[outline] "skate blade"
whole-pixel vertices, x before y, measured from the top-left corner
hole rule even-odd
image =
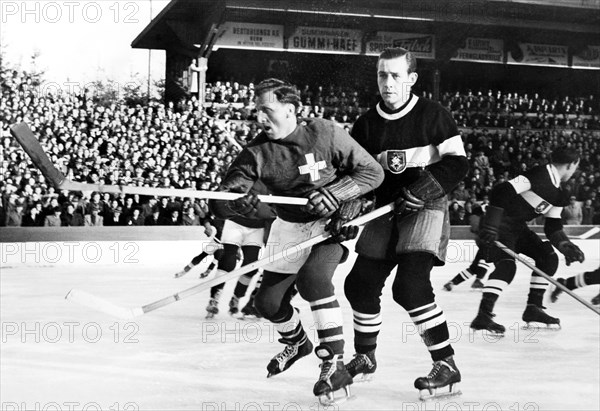
[[[455,383],[448,386],[430,390],[426,389],[420,390],[419,399],[424,402],[430,401],[436,399],[442,399],[462,395],[462,393],[458,387],[459,383]]]
[[[505,337],[505,333],[498,332],[490,330],[484,329],[477,329],[471,328],[471,331],[474,333],[481,332],[481,333],[486,335],[486,337],[494,337],[501,338]]]
[[[356,383],[368,383],[372,381],[374,377],[374,375],[373,373],[369,373],[365,374],[366,373],[360,373],[353,377],[353,382]]]
[[[561,325],[559,324],[549,324],[537,322],[530,322],[525,324],[525,325],[521,327],[524,330],[546,331],[558,331],[562,329]]]
[[[351,386],[347,385],[334,392],[328,392],[327,394],[323,394],[318,397],[321,405],[328,407],[328,406],[337,405],[341,404],[355,397],[350,394],[350,387]],[[338,393],[342,392],[342,394]]]
[[[180,278],[186,275],[188,273],[186,272],[179,272],[175,274],[174,277],[175,278]]]

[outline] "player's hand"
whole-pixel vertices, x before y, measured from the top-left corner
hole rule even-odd
[[[254,217],[257,213],[257,208],[260,201],[259,200],[257,194],[247,194],[235,200],[231,200],[227,202],[230,210],[237,214],[242,215],[246,217]]]
[[[336,199],[325,187],[322,187],[309,193],[308,198],[308,203],[303,207],[304,211],[322,218],[331,216],[339,207],[339,203]]]
[[[333,215],[329,223],[325,226],[325,230],[330,232],[334,236],[338,236],[346,223],[357,217],[361,212],[363,208],[363,201],[359,199],[354,199],[343,202],[338,209]],[[354,237],[346,239],[351,239],[357,237],[354,234]]]
[[[395,213],[398,215],[405,215],[419,211],[424,208],[426,202],[417,197],[409,190],[404,186],[395,202]]]
[[[584,262],[585,258],[584,254],[579,247],[570,241],[564,241],[558,245],[558,249],[565,257],[566,262],[567,266],[574,262]]]

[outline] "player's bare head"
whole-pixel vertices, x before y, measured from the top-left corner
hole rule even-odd
[[[395,47],[391,48],[386,48],[379,56],[378,61],[378,65],[380,60],[388,60],[405,57],[408,68],[408,73],[416,72],[417,66],[417,61],[415,57],[411,52],[406,49],[399,47]]]
[[[296,87],[290,83],[274,78],[270,78],[262,81],[255,87],[255,94],[258,98],[263,94],[271,92],[278,101],[283,104],[293,104],[297,110],[301,105],[301,99]]]
[[[563,170],[562,175],[562,181],[566,181],[572,177],[577,168],[579,164],[580,158],[580,154],[575,148],[566,146],[559,146],[552,151],[551,156],[551,161],[559,170]]]

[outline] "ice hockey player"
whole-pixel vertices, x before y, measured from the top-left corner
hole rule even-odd
[[[557,271],[559,260],[554,250],[553,246],[565,256],[567,265],[575,261],[584,262],[584,253],[567,236],[563,230],[561,215],[562,207],[568,204],[569,194],[559,186],[571,178],[579,165],[579,154],[574,148],[558,147],[552,151],[550,164],[535,167],[506,182],[497,185],[491,190],[490,203],[480,224],[479,239],[479,246],[486,255],[486,259],[496,265],[485,285],[478,313],[470,325],[475,330],[486,330],[499,335],[505,333],[505,327],[493,320],[495,303],[502,292],[512,281],[516,272],[516,261],[494,244],[497,240],[515,252],[524,254],[533,259],[537,268],[551,276]],[[544,310],[543,299],[548,283],[544,278],[533,272],[531,278],[527,304],[521,319],[527,323],[539,323],[560,328],[560,320],[547,314]],[[545,216],[544,232],[549,241],[544,241],[527,226],[527,222],[541,215]]]
[[[557,281],[567,288],[567,289],[572,290],[583,287],[595,284],[600,284],[600,267],[596,269],[597,270],[582,273],[572,276],[568,278],[557,278]],[[556,287],[551,294],[550,299],[553,303],[557,301],[559,296],[563,291],[558,287]],[[600,294],[591,300],[592,304],[596,305],[600,305]]]
[[[476,277],[471,286],[472,289],[479,290],[483,289],[484,285],[482,281],[491,266],[485,260],[482,252],[479,249],[474,259],[468,268],[459,272],[452,280],[444,284],[443,289],[447,291],[452,291],[455,286],[457,286],[475,276]]]

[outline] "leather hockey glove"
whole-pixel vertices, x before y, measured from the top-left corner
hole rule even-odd
[[[398,215],[405,215],[422,210],[425,206],[426,202],[440,198],[446,195],[444,190],[432,174],[426,170],[422,170],[418,179],[407,187],[402,188],[395,202],[395,213]]]
[[[563,230],[559,230],[549,235],[548,238],[552,245],[556,247],[565,257],[565,259],[567,266],[574,262],[584,262],[585,258],[584,254],[578,246],[571,242]]]
[[[304,211],[316,215],[321,218],[331,216],[340,206],[341,202],[353,199],[357,197],[361,194],[359,187],[350,176],[345,176],[325,186],[314,190],[308,194],[308,204],[303,207]]]
[[[498,239],[499,235],[499,229],[503,214],[504,210],[503,208],[492,206],[491,205],[487,207],[485,215],[482,218],[480,222],[478,236],[480,241],[484,244],[488,245],[492,245]]]
[[[344,241],[356,238],[358,231],[358,226],[352,226],[344,227],[344,224],[360,215],[363,209],[364,202],[360,199],[354,199],[342,203],[338,209],[333,215],[329,223],[325,226],[325,230],[330,232],[336,239],[339,237],[339,241]]]

